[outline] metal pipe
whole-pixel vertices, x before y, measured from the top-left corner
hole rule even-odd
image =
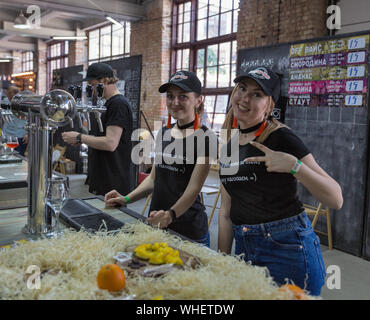
[[[31,122],[32,124],[29,129],[29,149],[28,160],[29,164],[28,169],[28,217],[27,224],[24,229],[24,232],[31,235],[43,235],[52,232],[52,220],[51,209],[47,205],[45,200],[47,187],[47,179],[51,177],[52,174],[51,163],[53,144],[53,132],[55,129],[49,126],[47,122],[36,115],[31,115]]]

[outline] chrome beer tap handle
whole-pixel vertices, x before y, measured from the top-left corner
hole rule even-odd
[[[104,132],[104,131],[101,119],[101,113],[98,111],[94,111],[94,114],[98,124],[100,132]]]
[[[79,124],[80,128],[84,127],[83,126],[83,122],[82,115],[81,116],[80,112],[78,112],[77,117]]]
[[[80,111],[83,109],[82,98],[82,88],[79,84],[78,86],[75,86],[75,92],[76,102],[77,110]],[[83,127],[83,123],[80,112],[78,112],[78,117],[77,117],[81,128]]]
[[[86,95],[88,99],[88,100],[91,104],[90,100],[91,101],[93,93],[93,86],[88,84],[87,86],[86,84]]]
[[[10,110],[6,110],[5,117],[6,121],[10,124],[14,122],[14,120],[12,116],[12,112]]]
[[[68,91],[75,99],[75,86],[74,85],[70,85],[67,90],[68,90]]]
[[[92,103],[93,90],[93,86],[88,84],[86,87],[86,95],[88,104],[84,106],[84,113],[83,113],[86,119],[88,127],[88,131],[92,130],[91,129],[91,125],[89,112],[92,111],[89,109],[91,109],[88,105],[91,105]]]
[[[97,94],[98,98],[97,105],[98,108],[102,106],[103,106],[103,99],[104,85],[103,83],[99,83],[97,86]]]
[[[71,116],[66,116],[66,117],[68,120],[71,127],[72,128],[74,128],[73,118],[69,117]]]
[[[91,129],[91,125],[89,111],[87,107],[83,113],[86,119],[87,123],[87,128],[89,132]]]

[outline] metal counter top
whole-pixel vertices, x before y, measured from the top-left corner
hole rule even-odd
[[[0,246],[11,244],[15,241],[20,240],[27,240],[27,234],[22,233],[22,229],[27,223],[27,207],[22,207],[18,208],[0,208]],[[100,210],[108,214],[125,223],[136,223],[140,220],[144,219],[142,216],[129,209],[125,208],[105,208],[105,204],[102,197],[95,197],[93,198],[84,199],[87,203]],[[62,229],[66,227],[60,219],[60,225]]]
[[[23,158],[21,162],[13,163],[8,163],[0,164],[0,189],[22,188],[27,187],[28,167],[28,162]]]

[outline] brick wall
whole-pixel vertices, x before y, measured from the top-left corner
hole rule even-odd
[[[166,114],[166,109],[164,97],[158,91],[159,86],[169,79],[170,65],[171,27],[171,17],[172,5],[170,0],[156,0],[149,3],[146,7],[146,17],[141,21],[132,23],[131,30],[130,55],[142,55],[142,66],[141,89],[140,106],[153,130],[153,121],[161,121],[162,117]],[[146,128],[144,120],[142,121],[142,127]]]
[[[273,45],[279,43],[289,42],[325,36],[327,34],[326,23],[326,16],[327,0],[240,0],[240,8],[237,37],[238,49],[245,48]]]
[[[43,95],[46,93],[47,85],[47,43],[41,40],[37,40],[37,52],[36,57],[37,61],[36,66],[37,64],[37,84],[36,88],[39,95]]]
[[[70,40],[69,45],[68,66],[83,65],[84,65],[84,70],[86,70],[88,66],[88,58],[87,47],[88,45],[87,40],[80,40],[78,41],[71,41]]]

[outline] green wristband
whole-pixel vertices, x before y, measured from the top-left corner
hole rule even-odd
[[[297,159],[295,164],[293,168],[290,171],[290,173],[294,175],[295,174],[298,172],[302,164],[302,162],[301,161]]]
[[[131,202],[130,198],[128,196],[124,196],[124,200],[125,199],[127,204]]]

